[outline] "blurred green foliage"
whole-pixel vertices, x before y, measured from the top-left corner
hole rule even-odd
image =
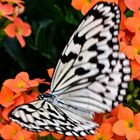
[[[136,80],[134,81],[130,81],[128,89],[128,93],[125,99],[125,104],[130,108],[134,110],[134,112],[140,112],[140,82]]]
[[[69,0],[40,0],[42,1],[34,0],[25,0],[25,12],[21,16],[22,19],[30,24],[32,28],[32,33],[30,37],[26,38],[26,42],[27,46],[22,49],[16,39],[5,38],[2,42],[0,46],[0,78],[1,76],[0,81],[1,85],[2,83],[5,79],[13,78],[18,72],[23,71],[27,71],[29,74],[31,78],[46,78],[48,81],[48,76],[46,70],[47,69],[51,67],[55,67],[55,66],[62,51],[69,39],[72,33],[80,21],[82,17],[81,13],[73,9],[70,4],[72,2]]]

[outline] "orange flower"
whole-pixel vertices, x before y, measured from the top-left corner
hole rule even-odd
[[[111,113],[112,115],[113,116],[117,118],[118,120],[118,114],[120,109],[124,108],[123,107],[122,103],[121,102],[118,106],[113,109]]]
[[[122,14],[124,13],[126,9],[126,6],[124,2],[125,1],[119,0],[118,3],[119,6]]]
[[[133,17],[128,17],[124,22],[125,25],[128,30],[132,32],[135,32],[140,30],[140,11],[138,10],[135,12],[134,13]]]
[[[80,10],[82,11],[80,12],[84,15],[92,8],[94,4],[101,1],[102,2],[103,1],[107,2],[105,1],[116,3],[118,4],[118,0],[72,0],[72,3],[71,4],[75,9]]]
[[[22,95],[20,95],[20,96],[14,99],[14,104],[11,106],[4,108],[2,112],[2,115],[5,120],[9,121],[9,117],[8,116],[11,111],[12,110],[16,107],[22,104],[24,104],[24,99]]]
[[[12,38],[16,37],[18,40],[21,46],[24,47],[25,45],[25,41],[23,37],[23,36],[26,37],[30,35],[31,33],[31,28],[29,24],[24,22],[19,18],[17,17],[14,21],[14,22],[8,25],[4,30],[7,35]]]
[[[124,26],[124,22],[126,18],[124,14],[125,10],[126,10],[126,6],[123,0],[119,0],[118,3],[119,6],[121,11],[121,18],[120,29],[123,30],[127,27]]]
[[[88,135],[84,137],[86,138],[84,139],[89,140],[93,140],[94,139],[94,135]],[[80,139],[79,138],[79,140],[80,140]],[[82,140],[82,139],[81,138],[81,140]]]
[[[135,59],[135,55],[138,55],[134,53],[136,53],[135,49],[132,45],[128,45],[124,42],[122,42],[124,41],[120,42],[120,51],[126,54],[126,55],[129,59],[134,60]]]
[[[95,3],[94,0],[72,0],[72,3],[71,4],[75,9],[80,10],[81,10],[82,14],[84,15],[92,8]]]
[[[102,122],[106,123],[110,123],[112,126],[118,119],[118,114],[119,110],[124,106],[121,104],[120,104],[112,110],[111,113],[106,113],[104,116],[104,121]]]
[[[13,18],[8,15],[12,15],[14,11],[14,9],[12,5],[8,4],[4,4],[0,3],[0,17],[5,17],[9,19],[9,20],[13,20]]]
[[[124,0],[125,3],[128,8],[133,11],[138,10],[140,7],[140,0]]]
[[[5,124],[9,123],[3,118],[2,113],[2,108],[0,108],[0,130]]]
[[[50,133],[51,132],[43,131],[39,133],[38,132],[39,136],[43,136],[41,137],[49,135]]]
[[[130,31],[127,30],[123,31],[121,30],[119,33],[119,42],[125,42],[127,45],[131,45],[131,41],[135,34],[130,32]]]
[[[20,73],[16,75],[15,79],[9,79],[4,82],[3,85],[7,87],[13,91],[13,92],[18,93],[30,90],[31,89],[38,86],[38,82],[35,80],[30,80],[29,77],[28,73],[24,72],[20,72]]]
[[[132,79],[136,79],[140,80],[140,64],[139,64],[134,60],[130,62],[132,71],[132,74],[131,79],[134,80]]]
[[[114,134],[112,138],[114,140],[126,140],[126,137],[124,136],[119,136]]]
[[[48,71],[48,74],[51,79],[52,77],[54,72],[54,68],[50,68],[46,71]]]
[[[140,123],[139,125],[140,119],[140,113],[139,113],[135,115],[134,114],[131,109],[127,108],[128,107],[123,107],[123,108],[119,110],[118,115],[118,119],[119,119],[113,126],[113,132],[118,135],[121,136],[127,136],[125,137],[129,140],[139,140],[140,138]]]
[[[99,129],[100,130],[96,131],[95,136],[94,134],[93,140],[111,140],[112,135],[113,137],[112,127],[110,123],[103,123]]]
[[[67,140],[76,140],[76,138],[72,136],[68,136],[64,139]]]
[[[54,132],[50,133],[52,134],[52,136],[58,140],[61,140],[64,136],[64,135],[56,133],[52,133]]]
[[[12,121],[10,125],[8,125],[8,124],[2,127],[0,130],[1,137],[4,139],[13,140],[29,140],[30,138],[33,134],[32,132],[29,132],[25,130],[22,130],[22,128],[20,126],[13,122]]]
[[[5,107],[8,107],[14,104],[16,102],[13,100],[15,96],[14,95],[14,94],[11,90],[4,86],[3,86],[0,93],[0,104]]]
[[[125,15],[123,14],[121,14],[121,19],[120,26],[120,30],[125,30],[126,28],[124,22],[126,19]]]
[[[125,53],[129,59],[134,60],[138,61],[136,62],[140,64],[140,39],[139,35],[140,37],[140,32],[137,32],[133,38],[132,37],[131,45],[128,45],[124,42],[120,42],[121,49],[119,50]]]
[[[132,38],[132,43],[131,41],[133,48],[134,46],[135,52],[135,59],[140,65],[140,32],[137,32],[135,36]]]
[[[104,113],[99,113],[101,114],[95,113],[95,117],[93,118],[93,122],[94,121],[100,125],[103,123]]]
[[[22,94],[22,95],[24,99],[24,103],[26,103],[24,104],[29,103],[36,100],[39,94],[38,92],[33,91],[33,92],[29,94],[31,95],[26,94]]]

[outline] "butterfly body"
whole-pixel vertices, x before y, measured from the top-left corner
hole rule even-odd
[[[94,114],[93,113],[93,112],[87,109],[81,108],[77,106],[77,107],[70,104],[66,102],[58,97],[57,97],[52,94],[40,94],[39,99],[48,101],[50,104],[54,105],[63,109],[71,112],[78,115],[79,116],[88,120],[91,120],[92,119]]]
[[[99,125],[94,122],[88,120],[94,116],[94,113],[103,113],[107,111],[111,111],[113,107],[118,105],[118,103],[123,101],[123,98],[126,94],[126,92],[130,78],[131,71],[129,61],[124,54],[119,52],[118,34],[119,30],[120,16],[120,12],[119,8],[116,4],[104,2],[99,2],[94,6],[84,18],[82,22],[74,32],[68,43],[65,48],[59,60],[54,73],[50,89],[52,91],[48,94],[40,94],[39,100],[25,105],[22,105],[13,110],[9,116],[11,120],[16,122],[28,130],[38,132],[46,130],[47,131],[53,131],[62,134],[70,136],[84,136],[90,134],[94,134],[94,129]]]

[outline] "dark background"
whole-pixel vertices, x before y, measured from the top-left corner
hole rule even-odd
[[[14,76],[21,71],[25,71],[29,73],[30,78],[45,78],[49,80],[47,72],[47,69],[55,66],[61,53],[73,32],[76,28],[80,21],[82,17],[81,13],[71,7],[71,0],[40,0],[42,1],[36,0],[25,0],[25,11],[20,17],[26,22],[30,24],[32,29],[32,33],[29,37],[25,38],[26,40],[26,46],[23,48],[20,47],[20,45],[16,39],[11,39],[7,37],[1,42],[0,47],[0,85],[7,79],[16,77]]]

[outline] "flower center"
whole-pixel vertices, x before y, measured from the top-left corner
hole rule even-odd
[[[91,3],[91,0],[87,0],[88,3]]]
[[[13,100],[12,96],[11,98],[10,96],[8,99],[9,102]]]
[[[2,13],[4,12],[0,11],[0,16],[4,14]]]
[[[22,30],[18,28],[16,28],[16,33],[19,33],[17,34],[22,35]]]
[[[137,52],[138,55],[140,55],[140,49],[138,49]]]
[[[103,138],[99,138],[98,140],[103,140]]]
[[[128,122],[128,127],[131,128],[135,127],[134,126],[133,122],[131,121]]]
[[[96,139],[99,140],[103,140],[105,139],[101,136],[100,136]]]
[[[23,88],[25,86],[21,83],[19,83],[18,86],[18,88]]]

